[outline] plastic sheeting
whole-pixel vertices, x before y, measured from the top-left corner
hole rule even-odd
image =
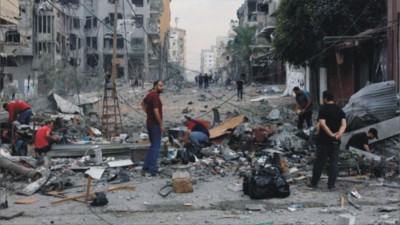
[[[363,88],[353,95],[351,97],[348,103],[343,109],[346,114],[348,126],[348,130],[353,130],[361,128],[366,126],[372,124],[392,118],[396,116],[396,111],[398,110],[396,92],[396,86],[394,81],[388,81],[384,82],[371,84]]]

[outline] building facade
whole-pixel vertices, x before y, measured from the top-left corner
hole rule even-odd
[[[116,22],[117,34],[116,56],[117,72],[117,78],[127,81],[136,77],[140,77],[145,80],[155,80],[162,76],[162,66],[160,59],[165,47],[165,38],[168,34],[170,15],[169,1],[163,0],[119,0],[116,8],[116,0],[59,0],[55,1],[39,0],[20,0],[20,18],[16,32],[21,36],[20,41],[15,43],[5,43],[5,48],[8,53],[13,53],[17,66],[12,73],[18,79],[18,83],[27,88],[20,88],[19,91],[25,93],[27,89],[36,89],[46,91],[57,84],[57,79],[65,81],[62,85],[64,90],[74,90],[77,84],[77,80],[88,83],[90,79],[96,79],[101,83],[106,73],[111,73],[113,45],[114,26]]]
[[[172,73],[176,73],[179,71],[180,76],[181,75],[185,75],[186,69],[187,54],[186,35],[186,30],[178,28],[174,27],[176,28],[171,28],[170,32],[169,61],[173,66],[173,70]]]
[[[15,63],[11,56],[4,51],[5,43],[10,43],[12,44],[20,42],[20,35],[16,32],[19,18],[19,0],[10,0],[8,1],[0,1],[0,90],[2,98],[5,95],[9,96],[12,91],[13,93],[18,86],[18,84],[12,75],[15,67]]]
[[[215,51],[212,49],[208,49],[210,50],[202,50],[201,53],[201,62],[200,67],[201,73],[214,74],[215,64]]]

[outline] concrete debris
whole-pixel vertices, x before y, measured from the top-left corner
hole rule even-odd
[[[53,93],[49,95],[49,98],[54,99],[57,105],[57,108],[61,111],[59,112],[74,114],[72,113],[79,112],[82,110],[78,106],[66,100],[60,96],[54,93]]]
[[[355,216],[354,216],[350,214],[343,214],[339,215],[339,216],[338,220],[336,224],[339,225],[355,225]]]
[[[44,175],[39,172],[34,169],[25,167],[14,162],[7,158],[3,156],[0,156],[0,167],[11,171],[23,176],[28,179],[36,180],[43,176]]]
[[[40,173],[42,176],[41,178],[32,183],[31,183],[24,188],[22,190],[18,191],[18,193],[29,196],[33,194],[37,191],[46,183],[50,176],[50,170],[49,170],[45,168],[40,168]]]
[[[109,139],[102,137],[98,117],[88,118],[86,112],[79,114],[82,124],[73,124],[74,114],[50,114],[43,112],[35,114],[35,126],[50,118],[58,118],[54,131],[64,138],[64,142],[55,144],[47,155],[49,159],[48,168],[38,168],[30,145],[26,157],[16,157],[11,148],[0,147],[0,194],[11,191],[33,197],[21,201],[39,208],[44,199],[53,204],[70,201],[91,201],[96,197],[96,193],[107,192],[107,207],[114,208],[118,206],[122,216],[122,212],[158,212],[173,215],[188,211],[199,213],[207,212],[207,216],[222,219],[238,218],[250,224],[263,219],[258,213],[265,211],[271,212],[274,217],[285,213],[290,214],[292,219],[270,220],[256,224],[294,224],[298,221],[309,221],[311,217],[302,218],[306,213],[317,212],[330,220],[320,220],[321,224],[351,224],[355,218],[346,216],[357,207],[357,215],[362,213],[371,214],[371,208],[377,212],[384,212],[391,215],[398,211],[397,201],[388,201],[397,197],[400,181],[399,160],[400,138],[398,134],[387,136],[380,129],[379,136],[386,141],[374,143],[375,149],[383,149],[377,155],[360,151],[341,151],[339,157],[339,172],[337,192],[327,192],[323,186],[312,192],[303,191],[304,187],[309,182],[315,153],[315,142],[311,140],[313,129],[297,130],[293,108],[280,105],[283,97],[271,95],[280,92],[273,87],[268,87],[261,92],[259,87],[247,92],[242,103],[246,107],[240,108],[235,106],[214,108],[213,100],[224,100],[228,95],[211,96],[212,92],[196,91],[196,96],[192,99],[185,98],[175,99],[173,118],[167,118],[164,126],[169,128],[163,136],[159,156],[159,173],[154,176],[142,173],[141,169],[149,147],[149,136],[143,124],[136,124],[134,132],[126,131]],[[265,204],[252,204],[250,199],[244,196],[245,189],[245,174],[252,174],[260,168],[278,170],[293,193],[288,199],[274,199]],[[205,109],[209,114],[205,115],[205,120],[212,121],[212,112],[214,112],[214,126],[210,131],[210,142],[196,153],[186,164],[179,157],[179,152],[188,147],[184,142],[185,127],[181,123],[182,116],[189,113],[193,118]],[[36,127],[20,129],[16,133],[26,135],[27,142],[31,138]],[[216,213],[209,216],[209,211],[215,209],[228,212],[228,217]],[[381,206],[377,201],[379,188],[385,190]],[[121,191],[110,193],[119,190],[136,190],[132,183],[139,186],[137,194]],[[279,162],[273,165],[269,160],[274,155],[279,155]],[[86,101],[82,99],[81,105],[96,103],[95,99]],[[108,186],[125,182],[127,184],[113,189]],[[290,101],[288,105],[293,105],[294,97],[287,97],[286,101]],[[64,210],[63,206],[53,205],[56,209]],[[178,107],[179,100],[185,103]],[[387,128],[391,134],[397,132]],[[31,199],[39,199],[40,204]],[[268,104],[258,103],[267,100]],[[64,105],[63,100],[56,103]],[[12,203],[17,201],[13,195]],[[112,213],[112,209],[103,213]],[[173,98],[172,94],[165,99]],[[326,180],[326,175],[320,178]],[[128,204],[135,204],[134,208]],[[158,192],[160,196],[153,194]]]
[[[354,130],[392,118],[396,116],[396,111],[398,110],[398,106],[394,104],[397,100],[396,95],[396,85],[394,81],[386,81],[388,82],[374,83],[369,85],[361,89],[350,98],[349,101],[343,109],[346,114],[347,121],[348,125],[348,130]]]

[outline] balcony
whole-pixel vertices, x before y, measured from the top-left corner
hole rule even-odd
[[[159,43],[160,35],[160,31],[158,19],[148,19],[147,34],[148,32],[149,37],[153,43],[157,42],[158,41]]]
[[[155,14],[160,15],[163,10],[163,4],[161,0],[151,0],[150,3],[150,14]]]
[[[131,53],[134,55],[143,55],[145,51],[143,50],[145,50],[144,45],[132,45],[131,48],[130,54]]]

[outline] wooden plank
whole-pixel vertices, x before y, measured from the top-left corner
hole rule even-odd
[[[104,191],[100,191],[90,192],[89,195],[90,197],[95,195],[94,194],[97,192],[111,192],[119,190],[136,190],[136,186],[132,185],[120,185],[112,187],[111,187]],[[51,201],[51,204],[61,203],[63,202],[80,199],[81,198],[85,198],[87,194],[86,193],[80,195],[68,197],[63,199],[59,199],[57,200]]]
[[[17,199],[13,202],[16,204],[32,204],[38,201],[38,199],[34,198],[19,198],[21,199]]]
[[[92,178],[90,175],[87,180],[86,190],[85,201],[86,203],[89,199],[90,195],[90,190]]]
[[[209,131],[210,135],[210,139],[218,137],[226,133],[229,129],[233,129],[244,121],[244,115],[240,115],[229,119],[220,125],[214,128]]]
[[[60,191],[52,190],[54,191],[50,191],[45,194],[50,195],[62,195],[66,193],[64,191]]]

